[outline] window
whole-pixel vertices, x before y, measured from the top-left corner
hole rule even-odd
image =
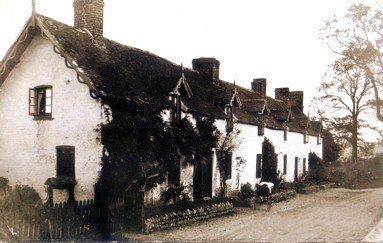
[[[283,174],[286,175],[287,173],[287,155],[284,155],[283,160]]]
[[[51,118],[52,116],[52,86],[48,86],[44,85],[45,86],[38,86],[29,90],[29,115],[33,115],[37,118]]]
[[[306,175],[306,158],[303,158],[303,175]]]
[[[226,132],[228,133],[232,131],[233,129],[233,109],[231,105],[227,105],[225,106],[226,120]]]
[[[262,154],[257,154],[256,159],[256,178],[261,178],[262,174]]]
[[[304,143],[308,143],[309,141],[309,136],[307,132],[308,131],[305,131],[304,136]]]
[[[284,128],[283,134],[284,140],[285,141],[287,141],[287,128]]]
[[[322,143],[322,139],[320,135],[318,135],[317,138],[317,143],[318,145]]]
[[[258,136],[263,136],[264,134],[264,130],[265,126],[264,121],[264,116],[263,114],[259,114],[258,116],[258,120],[260,123],[260,125],[258,127]]]
[[[57,159],[57,177],[69,177],[74,179],[75,177],[75,147],[73,146],[58,146],[56,147]]]
[[[226,152],[225,155],[225,169],[226,179],[231,179],[232,177],[232,152]]]
[[[173,93],[170,94],[170,99],[172,103],[171,112],[171,123],[174,124],[179,124],[181,120],[181,100],[180,95]]]

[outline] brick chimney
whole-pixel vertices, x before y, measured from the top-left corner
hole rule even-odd
[[[303,95],[304,95],[303,91],[292,91],[289,96],[291,104],[295,105],[296,106],[297,106],[302,112],[304,107],[303,104]]]
[[[74,27],[81,29],[85,28],[89,30],[96,38],[103,36],[103,16],[104,0],[74,0],[73,4],[74,8]]]
[[[253,82],[251,84],[251,89],[259,94],[263,97],[267,96],[266,95],[266,88],[267,82],[265,78],[256,78],[258,79],[253,79]]]
[[[276,88],[275,91],[275,99],[281,100],[288,104],[294,105],[297,106],[302,112],[304,107],[303,104],[303,95],[304,95],[303,91],[289,91],[289,88]]]
[[[275,88],[275,99],[281,100],[285,102],[287,104],[289,100],[289,95],[290,93],[289,88]]]
[[[219,70],[220,62],[214,58],[208,58],[202,57],[204,58],[200,58],[194,59],[192,60],[192,64],[193,70],[195,70],[205,75],[213,82],[215,82],[219,80]]]

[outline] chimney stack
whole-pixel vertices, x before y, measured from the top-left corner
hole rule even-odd
[[[267,96],[266,95],[266,88],[267,82],[265,78],[256,78],[258,79],[253,79],[253,82],[251,84],[251,89],[259,94],[263,97]]]
[[[289,96],[291,104],[295,105],[296,106],[303,112],[303,107],[304,109],[303,102],[303,95],[304,95],[303,91],[293,91],[295,92],[290,92],[290,94]]]
[[[281,100],[285,102],[287,104],[288,104],[290,91],[289,92],[289,88],[285,87],[286,88],[275,88],[275,99]]]
[[[287,104],[295,105],[297,107],[303,112],[303,107],[304,109],[303,102],[303,95],[304,95],[303,91],[289,91],[289,88],[276,88],[275,91],[275,99],[281,100],[285,102]]]
[[[202,57],[204,58],[200,58],[194,59],[192,60],[192,64],[193,70],[195,70],[205,75],[213,82],[215,82],[219,80],[219,70],[220,62],[214,58],[208,58]]]
[[[92,33],[94,37],[103,37],[103,16],[104,0],[74,0],[73,4],[74,8],[74,27],[80,29],[86,28]]]

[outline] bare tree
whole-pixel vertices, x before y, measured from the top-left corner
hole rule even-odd
[[[368,84],[372,87],[375,99],[369,102],[376,108],[376,115],[379,120],[383,122],[383,102],[380,96],[383,90],[383,14],[381,10],[374,10],[370,7],[362,4],[357,5],[353,4],[349,9],[344,18],[339,18],[334,16],[333,20],[326,22],[326,26],[321,31],[322,38],[333,52],[341,55],[344,60],[347,59],[347,62],[356,66],[363,70]],[[383,9],[378,2],[376,3]]]
[[[323,82],[320,88],[320,96],[316,97],[317,102],[320,106],[318,112],[322,119],[330,129],[335,130],[338,138],[338,142],[343,141],[350,144],[352,147],[352,158],[354,162],[358,159],[358,149],[361,139],[359,136],[359,130],[361,126],[364,126],[363,121],[360,116],[363,112],[371,107],[371,101],[368,99],[372,94],[371,80],[367,76],[365,70],[356,65],[346,57],[342,57],[331,64],[331,69],[327,73],[327,81]]]

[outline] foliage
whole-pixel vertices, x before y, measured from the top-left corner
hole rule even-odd
[[[274,187],[277,188],[282,181],[282,178],[280,174],[280,171],[277,171],[277,167],[278,163],[276,154],[275,153],[275,149],[273,144],[266,138],[262,144],[262,181],[265,181],[274,183]]]
[[[372,88],[374,92],[374,100],[368,102],[376,108],[376,115],[379,120],[383,122],[383,115],[382,110],[383,102],[379,96],[382,92],[383,86],[383,61],[382,57],[383,51],[383,14],[381,10],[374,10],[370,7],[362,4],[357,5],[355,4],[350,6],[347,13],[344,18],[334,17],[331,21],[327,21],[325,27],[321,31],[322,37],[332,51],[340,56],[339,62],[347,64],[347,68],[354,69],[363,74],[368,86]]]
[[[245,199],[249,198],[254,197],[255,193],[250,183],[246,183],[246,184],[241,185],[241,187],[239,195],[240,198]]]
[[[321,182],[326,181],[327,177],[326,178],[325,167],[324,162],[319,156],[312,152],[311,153],[310,151],[308,160],[309,166],[309,174],[307,178],[308,181],[315,182]]]
[[[331,162],[336,161],[339,157],[341,148],[339,144],[335,142],[333,135],[329,130],[322,130],[324,131],[322,133],[324,137],[323,142],[323,158],[324,162]]]
[[[111,99],[103,98],[103,104],[108,122],[102,125],[100,130],[102,138],[101,142],[104,146],[101,174],[98,183],[98,196],[103,197],[113,192],[129,190],[135,191],[142,190],[148,190],[158,183],[163,182],[167,176],[170,183],[178,186],[180,165],[197,161],[205,161],[209,158],[211,150],[217,142],[218,137],[214,123],[214,119],[196,117],[196,127],[191,123],[188,116],[184,117],[177,126],[164,121],[162,115],[164,107],[152,102],[148,103],[137,99]]]
[[[239,139],[239,135],[241,132],[234,124],[234,128],[230,131],[225,134],[216,133],[220,136],[219,137],[216,148],[217,162],[221,177],[221,185],[222,191],[221,196],[224,196],[226,191],[226,182],[225,182],[229,175],[227,175],[228,167],[227,169],[228,164],[227,162],[229,158],[226,156],[232,156],[232,152],[241,145],[241,140]],[[239,157],[238,156],[237,161],[238,169],[246,162],[243,158]]]

